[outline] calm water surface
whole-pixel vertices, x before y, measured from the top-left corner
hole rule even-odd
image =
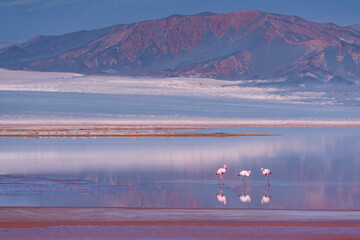
[[[203,138],[100,138],[54,139],[42,138],[38,139],[24,138],[0,138],[0,206],[101,206],[163,208],[270,208],[293,209],[360,209],[360,128],[225,128],[204,130],[210,132],[277,133],[282,136],[258,137]],[[248,185],[245,189],[237,173],[244,169],[252,170],[253,174],[247,181]],[[225,163],[229,168],[224,177],[224,185],[219,184],[215,171]],[[266,187],[264,178],[259,171],[261,167],[270,168],[273,173],[270,177],[270,187]]]

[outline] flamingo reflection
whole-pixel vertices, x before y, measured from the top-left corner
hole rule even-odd
[[[226,204],[226,196],[224,194],[220,193],[218,194],[216,194],[218,201],[224,204],[225,206]]]
[[[242,194],[240,195],[239,193],[238,198],[239,198],[241,202],[245,203],[247,202],[251,202],[251,196],[245,193],[246,187],[247,186],[243,186],[242,190]]]
[[[269,192],[269,186],[267,186],[266,189],[266,194],[262,197],[261,202],[261,204],[266,204],[270,202],[271,198],[272,197],[268,194]]]
[[[221,192],[216,194],[217,198],[217,199],[219,202],[224,204],[225,206],[226,204],[226,197],[223,193],[222,195],[222,190],[223,188],[219,186],[219,191]]]
[[[270,202],[271,198],[271,196],[269,195],[264,195],[261,200],[261,204],[266,204]]]

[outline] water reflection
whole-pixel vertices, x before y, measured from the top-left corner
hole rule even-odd
[[[276,137],[197,138],[175,138],[121,139],[117,138],[77,139],[36,139],[0,138],[0,188],[6,188],[6,194],[0,193],[0,205],[5,206],[16,204],[29,205],[83,206],[166,207],[212,208],[218,206],[219,202],[229,208],[244,207],[243,201],[247,202],[246,207],[253,208],[265,207],[269,208],[320,209],[360,209],[357,199],[360,199],[360,129],[356,128],[350,130],[330,132],[331,128],[320,131],[314,127],[294,133],[283,130],[282,136]],[[271,193],[264,191],[264,176],[257,170],[264,166],[277,171],[272,177]],[[15,189],[26,189],[35,182],[20,180],[29,178],[37,178],[37,186],[44,184],[49,187],[33,192],[26,192],[28,197],[24,197],[20,191],[13,195]],[[247,188],[239,194],[241,183],[238,178],[239,171],[245,169],[254,170]],[[225,185],[217,191],[218,180],[213,172],[227,162],[227,172],[224,176]],[[86,185],[71,185],[70,195],[63,194],[67,184],[48,184],[48,180],[62,182],[79,182]],[[123,186],[137,186],[117,192],[113,190]],[[15,180],[9,183],[9,176],[13,176]],[[87,190],[80,191],[83,187]]]
[[[217,199],[218,201],[224,205],[226,205],[226,197],[223,193],[224,184],[220,184],[220,181],[219,183],[219,193],[216,193]]]
[[[216,196],[217,196],[217,200],[221,203],[225,205],[226,205],[226,196],[225,195],[221,193],[217,193]]]
[[[245,203],[249,202],[250,204],[251,200],[251,196],[248,194],[246,194],[246,191],[247,187],[243,185],[242,190],[242,194],[240,195],[239,193],[238,197],[241,202]]]
[[[270,189],[270,185],[265,185],[265,190],[266,188],[265,193],[266,191],[265,195],[261,198],[261,204],[266,204],[270,202],[271,198],[271,196],[269,194]]]
[[[266,204],[270,202],[271,198],[271,196],[267,194],[265,195],[261,198],[261,204]]]

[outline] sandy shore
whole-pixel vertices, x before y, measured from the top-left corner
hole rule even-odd
[[[274,136],[274,134],[255,134],[233,133],[202,133],[195,132],[206,128],[215,127],[210,125],[194,124],[195,125],[175,124],[160,124],[156,125],[152,124],[141,124],[137,125],[119,124],[0,124],[0,137],[224,137],[247,136]]]
[[[171,124],[166,122],[140,122],[136,123],[86,123],[48,123],[36,124],[32,123],[22,124],[0,124],[0,137],[223,137],[246,136],[275,136],[272,134],[256,134],[236,133],[216,132],[215,128],[224,127],[360,127],[360,123],[356,122],[320,122],[316,121],[294,122],[250,122],[243,122],[237,123],[216,121],[212,122],[193,122],[175,123]],[[200,133],[196,131],[210,128],[214,128],[214,133]]]
[[[329,238],[346,239],[360,239],[360,211],[321,211],[299,210],[253,210],[247,209],[243,210],[233,209],[140,209],[118,208],[94,208],[32,207],[0,207],[0,239],[17,239],[30,236],[29,233],[36,234],[39,240],[54,237],[72,239],[78,238],[83,239],[111,239],[117,236],[124,238],[146,238],[150,239],[163,238],[214,238],[237,239],[241,236],[246,238],[259,239],[263,238],[268,239],[325,239]]]

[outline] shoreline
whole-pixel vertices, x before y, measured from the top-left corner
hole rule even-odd
[[[33,227],[45,227],[65,225],[77,226],[92,225],[110,226],[151,225],[167,225],[202,226],[206,225],[221,226],[319,226],[360,227],[360,210],[311,210],[271,209],[212,209],[152,208],[105,207],[0,207],[0,228]]]
[[[86,138],[97,137],[121,137],[128,138],[151,137],[161,137],[165,138],[180,137],[232,137],[255,136],[281,136],[277,134],[243,134],[221,133],[165,133],[160,133],[156,134],[152,133],[145,133],[141,134],[137,133],[117,134],[99,134],[95,133],[85,134],[80,133],[78,134],[54,134],[50,133],[40,134],[15,134],[3,135],[2,136],[0,132],[0,137],[16,137],[39,138],[43,137],[54,138],[58,138],[67,137],[71,138],[82,137]]]
[[[0,228],[43,228],[63,226],[133,226],[194,226],[192,227],[201,226],[216,226],[239,227],[261,227],[259,226],[268,227],[329,227],[356,228],[360,228],[360,223],[354,222],[332,221],[333,222],[318,221],[314,222],[294,221],[275,221],[271,222],[261,221],[252,221],[254,222],[246,221],[224,221],[220,222],[214,221],[155,221],[157,220],[149,221],[96,221],[63,221],[51,222],[37,221],[33,221],[5,222],[0,222]]]
[[[46,125],[96,125],[137,126],[187,126],[185,127],[194,126],[252,126],[257,127],[280,126],[353,126],[360,127],[360,119],[291,119],[293,118],[285,119],[239,118],[219,118],[197,117],[175,117],[175,118],[168,116],[121,116],[119,118],[105,117],[82,117],[78,118],[68,117],[64,117],[20,116],[11,117],[9,116],[3,116],[0,120],[0,125]]]
[[[59,237],[69,239],[118,239],[120,235],[122,238],[135,239],[141,238],[154,239],[164,238],[199,239],[236,239],[240,237],[248,239],[341,239],[360,239],[360,211],[294,210],[265,210],[257,209],[253,210],[225,209],[148,209],[75,207],[0,207],[0,239],[24,239],[34,235],[33,239],[55,239]]]
[[[42,137],[125,137],[129,138],[134,137],[229,137],[252,136],[280,136],[277,134],[257,134],[237,133],[219,132],[205,133],[197,132],[206,129],[228,127],[240,127],[244,128],[251,127],[314,127],[360,127],[360,122],[346,122],[328,121],[320,122],[316,121],[298,122],[245,122],[240,122],[236,123],[232,122],[215,121],[211,122],[194,121],[173,123],[163,122],[162,121],[156,122],[138,121],[138,122],[100,123],[12,123],[0,124],[0,137],[29,137],[33,138]]]

